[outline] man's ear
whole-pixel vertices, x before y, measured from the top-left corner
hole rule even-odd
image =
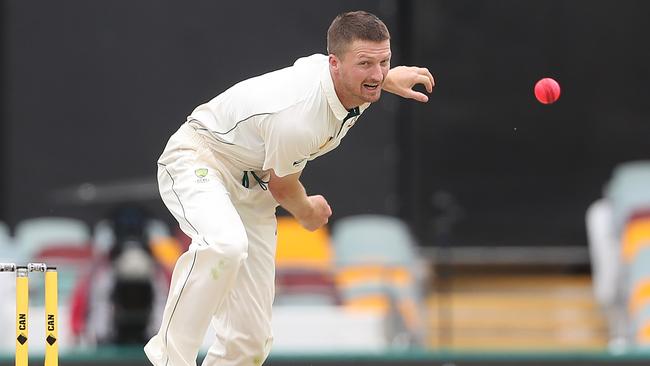
[[[330,69],[334,71],[338,71],[339,65],[340,65],[340,61],[337,56],[333,54],[329,54],[329,60],[328,58]]]

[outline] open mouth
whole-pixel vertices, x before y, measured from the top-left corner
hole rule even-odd
[[[368,90],[373,91],[377,90],[379,88],[379,84],[377,83],[364,83],[363,86],[363,88]]]

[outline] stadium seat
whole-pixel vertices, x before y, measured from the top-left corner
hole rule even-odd
[[[422,322],[421,301],[422,297],[418,277],[419,264],[417,260],[415,243],[406,225],[399,219],[387,216],[367,215],[359,215],[339,220],[333,230],[333,240],[335,252],[336,281],[343,304],[351,310],[367,311],[384,313],[387,317],[390,336],[394,342],[407,336],[410,344],[422,343],[424,328]]]
[[[638,279],[633,279],[633,273],[638,273],[639,260],[644,260],[641,254],[645,249],[647,239],[650,234],[650,221],[647,217],[650,212],[650,160],[625,162],[616,166],[610,179],[605,186],[603,198],[596,200],[587,210],[586,223],[592,267],[593,286],[596,297],[607,319],[610,349],[619,352],[629,346],[635,346],[638,338],[632,334],[637,326],[638,319],[636,311],[632,312],[632,304],[639,295],[633,295],[638,289]]]
[[[633,161],[620,164],[613,171],[612,177],[607,186],[605,192],[605,197],[612,203],[614,232],[618,235],[621,235],[624,227],[633,213],[650,207],[650,161]]]
[[[312,232],[305,230],[293,217],[278,217],[276,261],[276,305],[337,305],[339,301],[333,275],[332,252],[328,230],[324,227]]]
[[[79,245],[75,242],[70,244],[64,243],[51,244],[43,248],[32,256],[32,261],[46,263],[50,266],[56,266],[58,275],[58,287],[59,301],[62,303],[68,303],[72,296],[72,293],[78,281],[89,272],[94,260],[94,255],[92,246],[88,243],[85,245]],[[37,276],[33,279],[39,284],[42,279]],[[38,290],[42,287],[34,285]],[[39,295],[44,295],[39,291]]]
[[[650,211],[643,211],[633,214],[625,228],[623,239],[623,257],[627,270],[628,307],[633,341],[638,348],[650,348]]]
[[[332,268],[332,252],[329,241],[329,235],[327,228],[323,227],[315,231],[311,232],[305,229],[292,217],[278,217],[277,222],[277,237],[276,266],[283,269],[309,269],[325,271],[330,271]]]
[[[83,246],[87,245],[90,239],[89,230],[85,223],[80,220],[71,218],[55,217],[41,217],[39,218],[25,219],[17,224],[15,232],[15,241],[19,248],[27,258],[31,258],[49,245]]]

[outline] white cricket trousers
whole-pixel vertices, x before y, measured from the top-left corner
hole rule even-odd
[[[165,204],[179,223],[181,228],[192,240],[190,248],[178,260],[173,272],[170,289],[159,332],[145,346],[146,355],[154,366],[196,366],[196,359],[210,321],[215,328],[217,336],[201,365],[208,366],[224,366],[261,365],[269,354],[272,342],[271,315],[274,292],[276,229],[275,209],[277,205],[271,194],[251,178],[250,189],[242,186],[243,169],[234,165],[210,150],[204,139],[186,122],[170,139],[158,162],[158,179],[161,196]]]

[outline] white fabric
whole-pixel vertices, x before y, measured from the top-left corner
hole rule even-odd
[[[586,218],[586,226],[592,265],[593,269],[594,287],[595,296],[600,303],[605,306],[610,305],[616,300],[617,292],[620,281],[620,242],[617,238],[614,228],[613,213],[612,206],[608,200],[604,199],[599,199],[590,205],[587,211]]]
[[[217,329],[217,338],[204,360],[204,365],[261,365],[269,353],[271,344],[271,310],[274,293],[275,222],[275,201],[269,192],[263,190],[252,178],[250,188],[241,186],[241,169],[219,160],[190,125],[184,124],[170,140],[159,161],[159,185],[163,200],[180,224],[182,230],[192,238],[190,249],[179,258],[173,273],[171,286],[160,330],[145,347],[145,353],[155,366],[180,366],[195,365],[197,355],[210,320]]]
[[[265,170],[273,169],[278,176],[283,176],[301,171],[307,162],[332,150],[337,146],[358,117],[353,117],[341,125],[348,113],[337,97],[329,70],[328,56],[318,54],[298,59],[292,66],[240,82],[208,102],[197,107],[187,120],[196,120],[196,128],[207,137],[211,148],[230,158],[242,170]],[[360,114],[368,107],[367,103],[359,107]]]

